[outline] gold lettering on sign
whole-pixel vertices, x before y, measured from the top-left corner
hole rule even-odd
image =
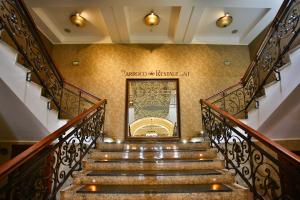
[[[190,72],[184,71],[178,72],[180,71],[160,71],[162,70],[149,71],[135,72],[131,71],[121,70],[122,75],[126,77],[160,77],[188,77],[190,76]]]

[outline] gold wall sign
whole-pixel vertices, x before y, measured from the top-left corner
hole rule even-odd
[[[126,86],[126,121],[125,125],[126,131],[126,139],[167,139],[179,139],[180,137],[179,91],[179,83],[178,79],[127,79]]]
[[[122,75],[126,77],[188,77],[190,76],[190,72],[186,71],[164,71],[160,70],[146,71],[131,71],[121,70]]]

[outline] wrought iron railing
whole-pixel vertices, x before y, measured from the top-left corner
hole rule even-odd
[[[253,195],[253,199],[257,199],[261,200],[268,199],[284,199],[293,200],[299,199],[300,183],[300,157],[287,150],[253,129],[244,124],[231,115],[205,100],[201,100],[202,110],[202,119],[204,128],[211,142],[211,145],[219,150],[224,157],[226,168],[234,171],[240,180],[242,180],[240,184],[244,183],[249,188]]]
[[[279,68],[286,64],[289,50],[293,48],[299,41],[299,30],[300,25],[299,21],[300,13],[300,0],[285,0],[281,7],[270,28],[254,59],[248,68],[240,83],[224,90],[221,92],[207,99],[208,100],[222,109],[233,115],[238,115],[241,117],[247,117],[247,111],[250,107],[250,105],[254,105],[255,99],[261,95],[263,91],[263,86],[272,78],[280,79],[280,75],[278,71]]]
[[[19,199],[17,200],[28,199],[34,200],[55,199],[59,191],[75,170],[81,170],[81,161],[91,148],[95,147],[97,140],[101,141],[103,138],[103,132],[106,100],[101,100],[93,106],[68,122],[67,124],[32,146],[11,160],[0,166],[0,199],[10,200]]]
[[[64,86],[62,91],[61,106],[61,112],[60,112],[62,117],[72,118],[78,115],[82,112],[93,106],[95,104],[100,100],[99,98],[83,90],[72,84],[65,81],[64,82]]]
[[[40,37],[39,37],[37,29],[30,16],[27,10],[22,2],[18,0],[0,0],[0,28],[4,30],[8,35],[13,42],[22,58],[24,59],[24,65],[30,68],[37,77],[39,82],[45,90],[47,94],[47,96],[51,98],[58,109],[60,108],[60,100],[62,92],[63,84],[63,79],[58,71],[55,66],[47,52]]]
[[[0,32],[5,32],[14,47],[18,50],[20,59],[23,65],[29,68],[33,74],[34,79],[43,86],[44,95],[51,100],[48,106],[54,105],[59,112],[61,117],[66,118],[72,118],[67,124],[35,144],[28,149],[11,160],[0,166],[0,199],[56,199],[58,192],[75,170],[81,170],[81,161],[91,148],[95,147],[97,140],[103,139],[103,131],[106,100],[101,100],[95,96],[65,81],[54,64],[45,47],[40,37],[36,27],[28,11],[21,0],[0,0]]]
[[[277,70],[288,62],[288,52],[299,44],[299,34],[300,0],[285,0],[271,25],[269,30],[255,57],[240,82],[205,100],[201,100],[202,116],[203,127],[208,136],[212,146],[217,148],[224,158],[225,162],[227,168],[234,171],[239,178],[240,182],[249,188],[253,195],[253,199],[299,199],[300,183],[300,158],[296,155],[272,141],[260,133],[254,130],[241,122],[234,117],[247,117],[248,110],[253,106],[257,106],[255,99],[263,94],[263,86],[274,79],[280,80],[280,74]]]
[[[81,112],[87,109],[93,105],[100,99],[65,81],[55,65],[47,51],[45,46],[40,36],[36,26],[24,4],[21,0],[0,0],[0,29],[6,33],[19,53],[23,65],[31,70],[37,82],[43,86],[44,95],[52,101],[50,105],[54,105],[54,108],[58,110],[61,118],[72,118],[77,116]]]

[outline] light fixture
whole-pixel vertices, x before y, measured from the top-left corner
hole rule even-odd
[[[228,26],[232,23],[233,19],[233,18],[229,13],[225,13],[225,15],[221,17],[218,19],[217,18],[216,24],[218,27],[223,28],[227,27]]]
[[[78,27],[84,27],[86,22],[86,19],[80,15],[81,14],[77,12],[77,13],[71,15],[70,18],[71,23]]]
[[[159,16],[152,11],[144,17],[144,23],[148,26],[155,26],[159,24],[160,20]]]

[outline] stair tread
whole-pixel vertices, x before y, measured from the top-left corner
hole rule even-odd
[[[212,162],[217,160],[215,159],[175,159],[171,158],[173,159],[109,159],[93,160],[93,162],[98,163],[163,163],[172,162],[176,163],[187,162]]]
[[[105,194],[143,194],[168,193],[189,193],[212,192],[232,192],[232,189],[227,186],[223,184],[192,184],[194,185],[188,184],[180,184],[176,185],[135,185],[134,187],[131,185],[85,185],[75,192],[80,193]]]
[[[185,145],[194,144],[198,144],[209,143],[208,141],[196,142],[186,142],[170,141],[127,141],[129,142],[125,141],[121,143],[113,142],[100,142],[97,144],[114,144],[119,145],[136,144],[142,144],[140,145],[147,144],[181,144]]]
[[[202,169],[204,170],[186,170],[182,171],[172,170],[95,170],[87,173],[86,175],[89,176],[178,176],[197,175],[219,175],[223,174],[219,171],[215,170],[206,170]]]
[[[121,149],[99,149],[93,151],[95,152],[97,151],[102,152],[122,152],[126,153],[135,152],[178,152],[187,151],[191,152],[200,151],[206,151],[209,149],[205,148],[197,148],[199,149],[191,148],[186,148],[170,149],[163,148],[162,150],[160,149],[146,149],[142,150],[138,149],[128,149],[125,148]]]

